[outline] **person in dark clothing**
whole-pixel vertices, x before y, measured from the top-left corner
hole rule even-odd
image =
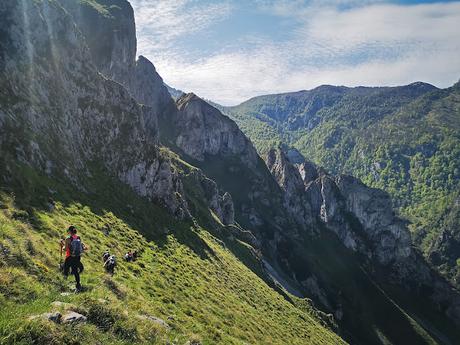
[[[124,257],[127,262],[132,262],[133,260],[133,255],[131,251],[128,251],[125,255],[125,257]]]
[[[81,256],[84,250],[84,245],[83,245],[79,236],[77,236],[77,229],[73,226],[68,227],[68,235],[65,239],[61,241],[66,256],[63,267],[63,275],[67,278],[70,272],[75,277],[76,287],[76,292],[80,292],[82,288],[80,280],[80,274],[83,272],[84,268],[83,264],[81,262]]]
[[[103,263],[105,263],[110,256],[109,250],[107,250],[103,253],[102,258]]]
[[[111,274],[113,277],[116,264],[117,264],[115,255],[110,255],[104,263],[104,265],[103,265],[105,268],[107,273]]]

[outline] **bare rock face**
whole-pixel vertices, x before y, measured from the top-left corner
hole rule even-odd
[[[158,118],[165,109],[175,107],[174,102],[162,80],[161,76],[157,73],[153,64],[147,58],[140,56],[136,61],[137,43],[133,8],[127,0],[99,0],[100,5],[105,6],[104,12],[88,3],[72,0],[59,0],[74,19],[82,33],[89,48],[90,55],[99,72],[111,79],[123,85],[137,102],[143,105],[143,116],[147,129],[153,140],[158,140]]]
[[[70,0],[58,0],[63,7],[70,13],[84,37],[90,53],[93,62],[98,70],[108,78],[120,83],[126,85],[129,80],[133,79],[133,73],[136,63],[136,56],[137,46],[135,20],[133,9],[128,0],[98,0],[99,7],[93,6],[90,2]]]
[[[289,213],[301,227],[305,227],[307,225],[312,225],[315,219],[303,187],[303,182],[300,173],[293,164],[291,164],[284,152],[280,150],[271,149],[269,152],[266,159],[267,166],[277,182],[284,192],[284,206]]]
[[[152,108],[156,113],[160,113],[168,106],[174,104],[173,100],[170,95],[160,75],[157,73],[153,63],[143,56],[140,56],[136,62],[135,73],[135,81],[130,87],[131,92],[134,97],[139,103],[144,104]]]
[[[220,192],[216,182],[206,177],[199,169],[194,172],[195,176],[202,188],[204,193],[205,199],[207,200],[209,207],[224,225],[230,225],[235,223],[235,217],[234,206],[231,195],[227,192]]]
[[[368,187],[357,179],[347,175],[332,176],[322,169],[309,162],[294,165],[289,161],[281,150],[270,151],[267,160],[268,167],[285,194],[285,205],[288,210],[302,214],[300,208],[289,206],[299,203],[306,203],[314,219],[322,223],[330,230],[334,232],[346,247],[367,257],[372,266],[384,270],[387,280],[415,291],[426,291],[427,287],[433,292],[428,295],[430,301],[458,324],[460,324],[460,296],[439,274],[429,267],[424,259],[412,249],[410,235],[406,222],[395,215],[392,208],[391,200],[388,194],[380,190]],[[319,293],[321,290],[317,282],[310,277],[299,283],[324,305],[328,305],[326,298]],[[297,168],[298,174],[292,171]]]
[[[309,162],[305,162],[295,165],[290,162],[284,152],[278,149],[270,151],[267,158],[267,164],[272,174],[284,192],[284,206],[299,223],[308,224],[313,224],[317,221],[324,223],[329,229],[335,232],[345,246],[350,249],[376,259],[381,264],[385,265],[408,258],[411,254],[411,242],[410,235],[405,222],[396,217],[392,209],[390,197],[385,192],[368,187],[353,177],[342,175],[335,177],[328,174],[322,169]]]
[[[89,173],[86,162],[97,162],[140,194],[165,205],[172,213],[183,216],[188,214],[180,182],[169,160],[159,153],[158,140],[149,129],[145,116],[150,112],[138,104],[124,86],[103,76],[99,73],[84,37],[75,25],[72,19],[57,2],[20,2],[8,0],[0,3],[0,13],[4,19],[0,24],[0,28],[5,39],[1,41],[1,58],[0,71],[2,88],[7,96],[1,103],[0,114],[0,146],[3,157],[10,156],[15,160],[32,165],[51,175],[62,174],[78,187],[84,190],[83,182]]]
[[[318,173],[318,169],[314,163],[307,161],[303,161],[305,162],[300,163],[297,167],[301,177],[306,187],[310,182],[316,181],[315,180],[319,177]]]
[[[255,166],[257,159],[257,153],[247,137],[242,133],[234,121],[229,118],[200,98],[193,94],[187,94],[178,99],[177,104],[178,112],[174,115],[173,122],[175,130],[175,144],[186,154],[192,158],[199,161],[203,161],[206,155],[220,155],[224,156],[237,155],[249,166]]]
[[[345,200],[346,210],[354,215],[359,221],[366,236],[374,245],[374,252],[380,262],[385,264],[394,260],[398,261],[409,257],[411,253],[411,239],[410,234],[407,228],[407,223],[395,215],[392,207],[392,203],[389,195],[381,190],[367,187],[362,182],[355,178],[350,176],[341,175],[336,178],[336,184]]]
[[[150,198],[151,200],[161,204],[174,213],[179,218],[190,218],[187,204],[183,196],[183,189],[182,182],[175,168],[172,166],[169,160],[154,160],[150,165],[143,161],[138,163],[127,170],[120,172],[120,179],[132,187],[139,195]]]
[[[367,254],[367,249],[362,245],[362,240],[358,234],[351,229],[348,218],[352,216],[345,213],[345,205],[339,190],[336,185],[334,179],[330,176],[318,173],[317,179],[307,184],[304,189],[314,214],[330,229],[335,232],[342,242],[347,248]]]

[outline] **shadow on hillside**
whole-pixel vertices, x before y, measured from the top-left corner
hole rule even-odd
[[[33,217],[34,209],[49,212],[51,203],[59,203],[66,207],[78,205],[82,209],[86,207],[95,215],[102,217],[110,213],[130,227],[145,237],[147,241],[152,242],[161,248],[165,247],[169,242],[168,236],[174,236],[175,240],[189,248],[203,260],[215,255],[213,251],[203,239],[199,236],[194,227],[192,221],[179,221],[164,208],[144,198],[140,197],[129,187],[108,177],[97,171],[90,177],[84,187],[77,188],[69,183],[56,179],[52,179],[25,168],[11,178],[7,186],[0,186],[5,193],[14,194],[16,206],[29,214],[29,221],[34,228],[40,229],[43,225],[39,219]],[[111,224],[105,224],[98,229],[110,238]],[[65,234],[66,229],[62,229],[62,234]],[[106,248],[100,248],[101,253]],[[127,251],[133,248],[126,248]]]

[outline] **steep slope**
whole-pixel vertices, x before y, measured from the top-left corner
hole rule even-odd
[[[231,193],[235,206],[235,220],[253,232],[263,255],[265,271],[288,290],[299,296],[309,296],[324,310],[333,314],[338,322],[341,334],[353,343],[379,343],[387,341],[397,343],[409,339],[414,343],[437,342],[450,343],[456,333],[454,324],[446,320],[443,314],[458,319],[460,296],[450,286],[429,269],[425,262],[412,251],[410,237],[404,222],[392,214],[390,197],[381,191],[369,189],[353,178],[344,176],[336,178],[306,162],[301,164],[301,174],[281,152],[271,152],[267,160],[268,168],[254,153],[252,145],[238,130],[235,123],[195,95],[188,94],[177,101],[179,111],[166,117],[170,122],[160,124],[160,132],[164,133],[163,128],[173,128],[164,139],[182,158],[199,167],[222,188]],[[423,309],[416,307],[419,300],[426,301]],[[434,289],[436,293],[427,293],[424,289]],[[424,320],[422,326],[413,320]],[[391,325],[387,324],[388,319],[394,320]],[[386,275],[394,278],[380,279]],[[408,286],[414,289],[410,295]]]
[[[227,195],[219,195],[214,182],[158,144],[158,132],[148,125],[159,117],[154,102],[149,103],[150,93],[145,94],[147,105],[140,106],[132,96],[136,94],[127,82],[120,79],[126,87],[114,80],[97,60],[79,29],[87,20],[74,22],[57,1],[16,2],[11,0],[0,3],[1,32],[0,173],[2,208],[0,216],[0,303],[0,342],[8,344],[53,343],[150,343],[154,342],[229,343],[342,343],[341,339],[327,328],[321,316],[308,302],[274,290],[254,273],[260,271],[253,249],[232,234],[243,229],[222,225],[233,222],[231,198]],[[62,230],[70,224],[76,224],[90,249],[84,260],[87,266],[84,280],[87,290],[81,295],[68,295],[69,287],[58,274],[57,265],[59,252],[55,249]],[[107,247],[119,256],[133,247],[141,252],[141,259],[133,265],[121,265],[115,277],[104,276],[99,254]],[[78,327],[56,324],[31,316],[67,307],[86,315],[88,322]],[[82,1],[75,11],[85,16],[86,5],[103,17],[119,6],[106,8],[103,2]],[[151,64],[140,60],[152,77],[157,77]],[[156,79],[146,81],[146,85],[158,93]],[[170,326],[166,327],[152,316],[162,316]],[[71,306],[52,304],[53,301],[70,302]],[[162,101],[173,104],[169,96]]]
[[[448,207],[445,214],[441,216],[438,225],[440,229],[440,235],[435,240],[428,251],[430,261],[443,273],[459,286],[460,284],[460,200],[458,195]]]
[[[384,193],[369,189],[352,178],[335,178],[307,163],[292,181],[297,169],[280,153],[273,153],[270,170],[235,123],[192,93],[173,102],[152,64],[146,58],[135,59],[132,9],[126,1],[50,1],[18,2],[10,0],[0,4],[1,60],[2,100],[0,104],[1,158],[1,280],[13,288],[1,288],[0,341],[8,343],[54,342],[99,343],[166,342],[312,344],[344,342],[328,328],[332,327],[351,343],[399,344],[454,343],[459,336],[455,324],[459,322],[458,293],[429,269],[408,246],[404,225],[391,213],[381,207],[390,201]],[[84,282],[88,289],[82,295],[62,296],[69,289],[53,269],[59,253],[51,251],[60,230],[72,222],[78,225],[92,249],[85,257],[88,275]],[[65,309],[51,302],[63,299],[76,305],[69,307],[88,316],[88,322],[76,328],[28,318],[53,308]],[[107,247],[119,255],[133,247],[141,249],[141,260],[132,265],[121,263],[116,277],[106,277],[101,273],[99,253]],[[327,317],[313,308],[307,296],[313,297],[316,305],[333,314]],[[105,38],[111,43],[102,52],[92,43]],[[358,245],[349,247],[347,238],[353,238]],[[165,318],[171,329],[154,317]],[[317,203],[318,189],[322,199]]]
[[[441,311],[458,320],[460,309],[460,301],[458,293],[424,262],[423,258],[412,248],[407,224],[393,213],[389,196],[381,190],[369,188],[353,177],[344,175],[334,176],[306,161],[296,165],[292,164],[281,150],[270,150],[267,160],[267,164],[282,188],[289,190],[285,197],[288,204],[300,198],[307,201],[307,207],[316,219],[318,228],[326,228],[335,233],[342,244],[355,254],[351,258],[349,253],[343,252],[329,239],[329,250],[337,250],[336,256],[347,262],[347,270],[343,266],[340,273],[331,270],[338,263],[330,263],[324,267],[328,255],[321,255],[322,264],[320,269],[314,265],[296,267],[295,275],[310,295],[315,297],[328,311],[333,312],[342,323],[346,324],[348,329],[353,329],[356,315],[346,315],[351,310],[359,314],[358,310],[368,305],[380,304],[380,308],[387,308],[372,291],[377,287],[385,291],[389,298],[413,318],[417,320],[424,318],[424,328],[438,335],[447,331],[434,330],[444,324],[435,315]],[[303,245],[311,251],[324,250],[324,244],[319,244],[324,234],[320,233],[318,238],[313,237],[314,246],[310,242]],[[391,337],[394,329],[388,331],[378,318],[373,320],[374,324],[368,328],[377,328],[387,337]],[[417,300],[425,300],[426,311],[417,306]],[[359,281],[359,285],[351,289],[344,287],[354,281]],[[390,318],[398,318],[390,309],[385,315]],[[353,270],[356,258],[360,262],[358,271]],[[289,253],[298,260],[305,257],[295,253]],[[346,281],[341,281],[344,271],[348,271]],[[359,307],[352,302],[357,297],[361,303]],[[370,320],[360,320],[366,323]],[[429,306],[429,299],[433,305]],[[368,338],[367,342],[374,342]],[[448,309],[443,308],[450,305]]]
[[[1,192],[0,231],[0,344],[27,344],[68,343],[81,344],[184,343],[188,341],[205,344],[277,343],[318,344],[343,343],[340,339],[324,327],[324,323],[306,301],[291,297],[291,303],[272,289],[227,249],[220,240],[204,229],[176,221],[163,209],[138,196],[128,188],[102,175],[92,177],[93,194],[84,193],[47,177],[30,172],[24,177],[19,170],[16,182],[21,184],[8,186],[18,195],[13,199],[10,193]],[[57,269],[59,259],[58,240],[68,224],[76,224],[90,250],[83,258],[86,270],[82,276],[85,292],[79,295],[69,294],[72,284],[62,278]],[[66,307],[88,316],[88,321],[78,327],[56,324],[49,321],[29,317],[59,310],[64,314]],[[100,254],[107,248],[120,259],[114,277],[103,272]],[[139,250],[140,256],[135,263],[123,263],[120,258],[130,249]],[[236,240],[228,243],[229,247],[251,258],[250,248]],[[52,195],[54,207],[48,206],[44,195]],[[57,301],[69,304],[58,305]]]
[[[296,93],[257,97],[233,108],[223,108],[257,144],[259,151],[265,152],[271,147],[277,147],[280,141],[295,146],[308,158],[334,172],[348,173],[360,178],[371,186],[383,189],[391,194],[396,208],[413,223],[411,227],[416,242],[426,254],[440,233],[439,225],[440,218],[454,202],[460,179],[458,168],[459,164],[459,84],[444,90],[439,90],[427,84],[415,83],[406,86],[393,88],[351,88],[323,86],[310,91],[303,91]]]

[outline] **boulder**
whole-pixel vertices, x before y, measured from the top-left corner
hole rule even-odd
[[[64,325],[65,324],[83,323],[87,321],[87,317],[85,317],[85,316],[75,312],[69,312],[62,317],[61,321]]]
[[[171,328],[163,319],[154,316],[148,315],[137,315],[138,318],[142,320],[146,320],[151,321],[151,322],[161,326],[162,327],[168,330]]]
[[[56,311],[57,312],[46,313],[38,315],[33,315],[29,317],[29,320],[41,319],[48,320],[53,322],[58,323],[61,321],[61,317],[62,317],[61,313]]]

